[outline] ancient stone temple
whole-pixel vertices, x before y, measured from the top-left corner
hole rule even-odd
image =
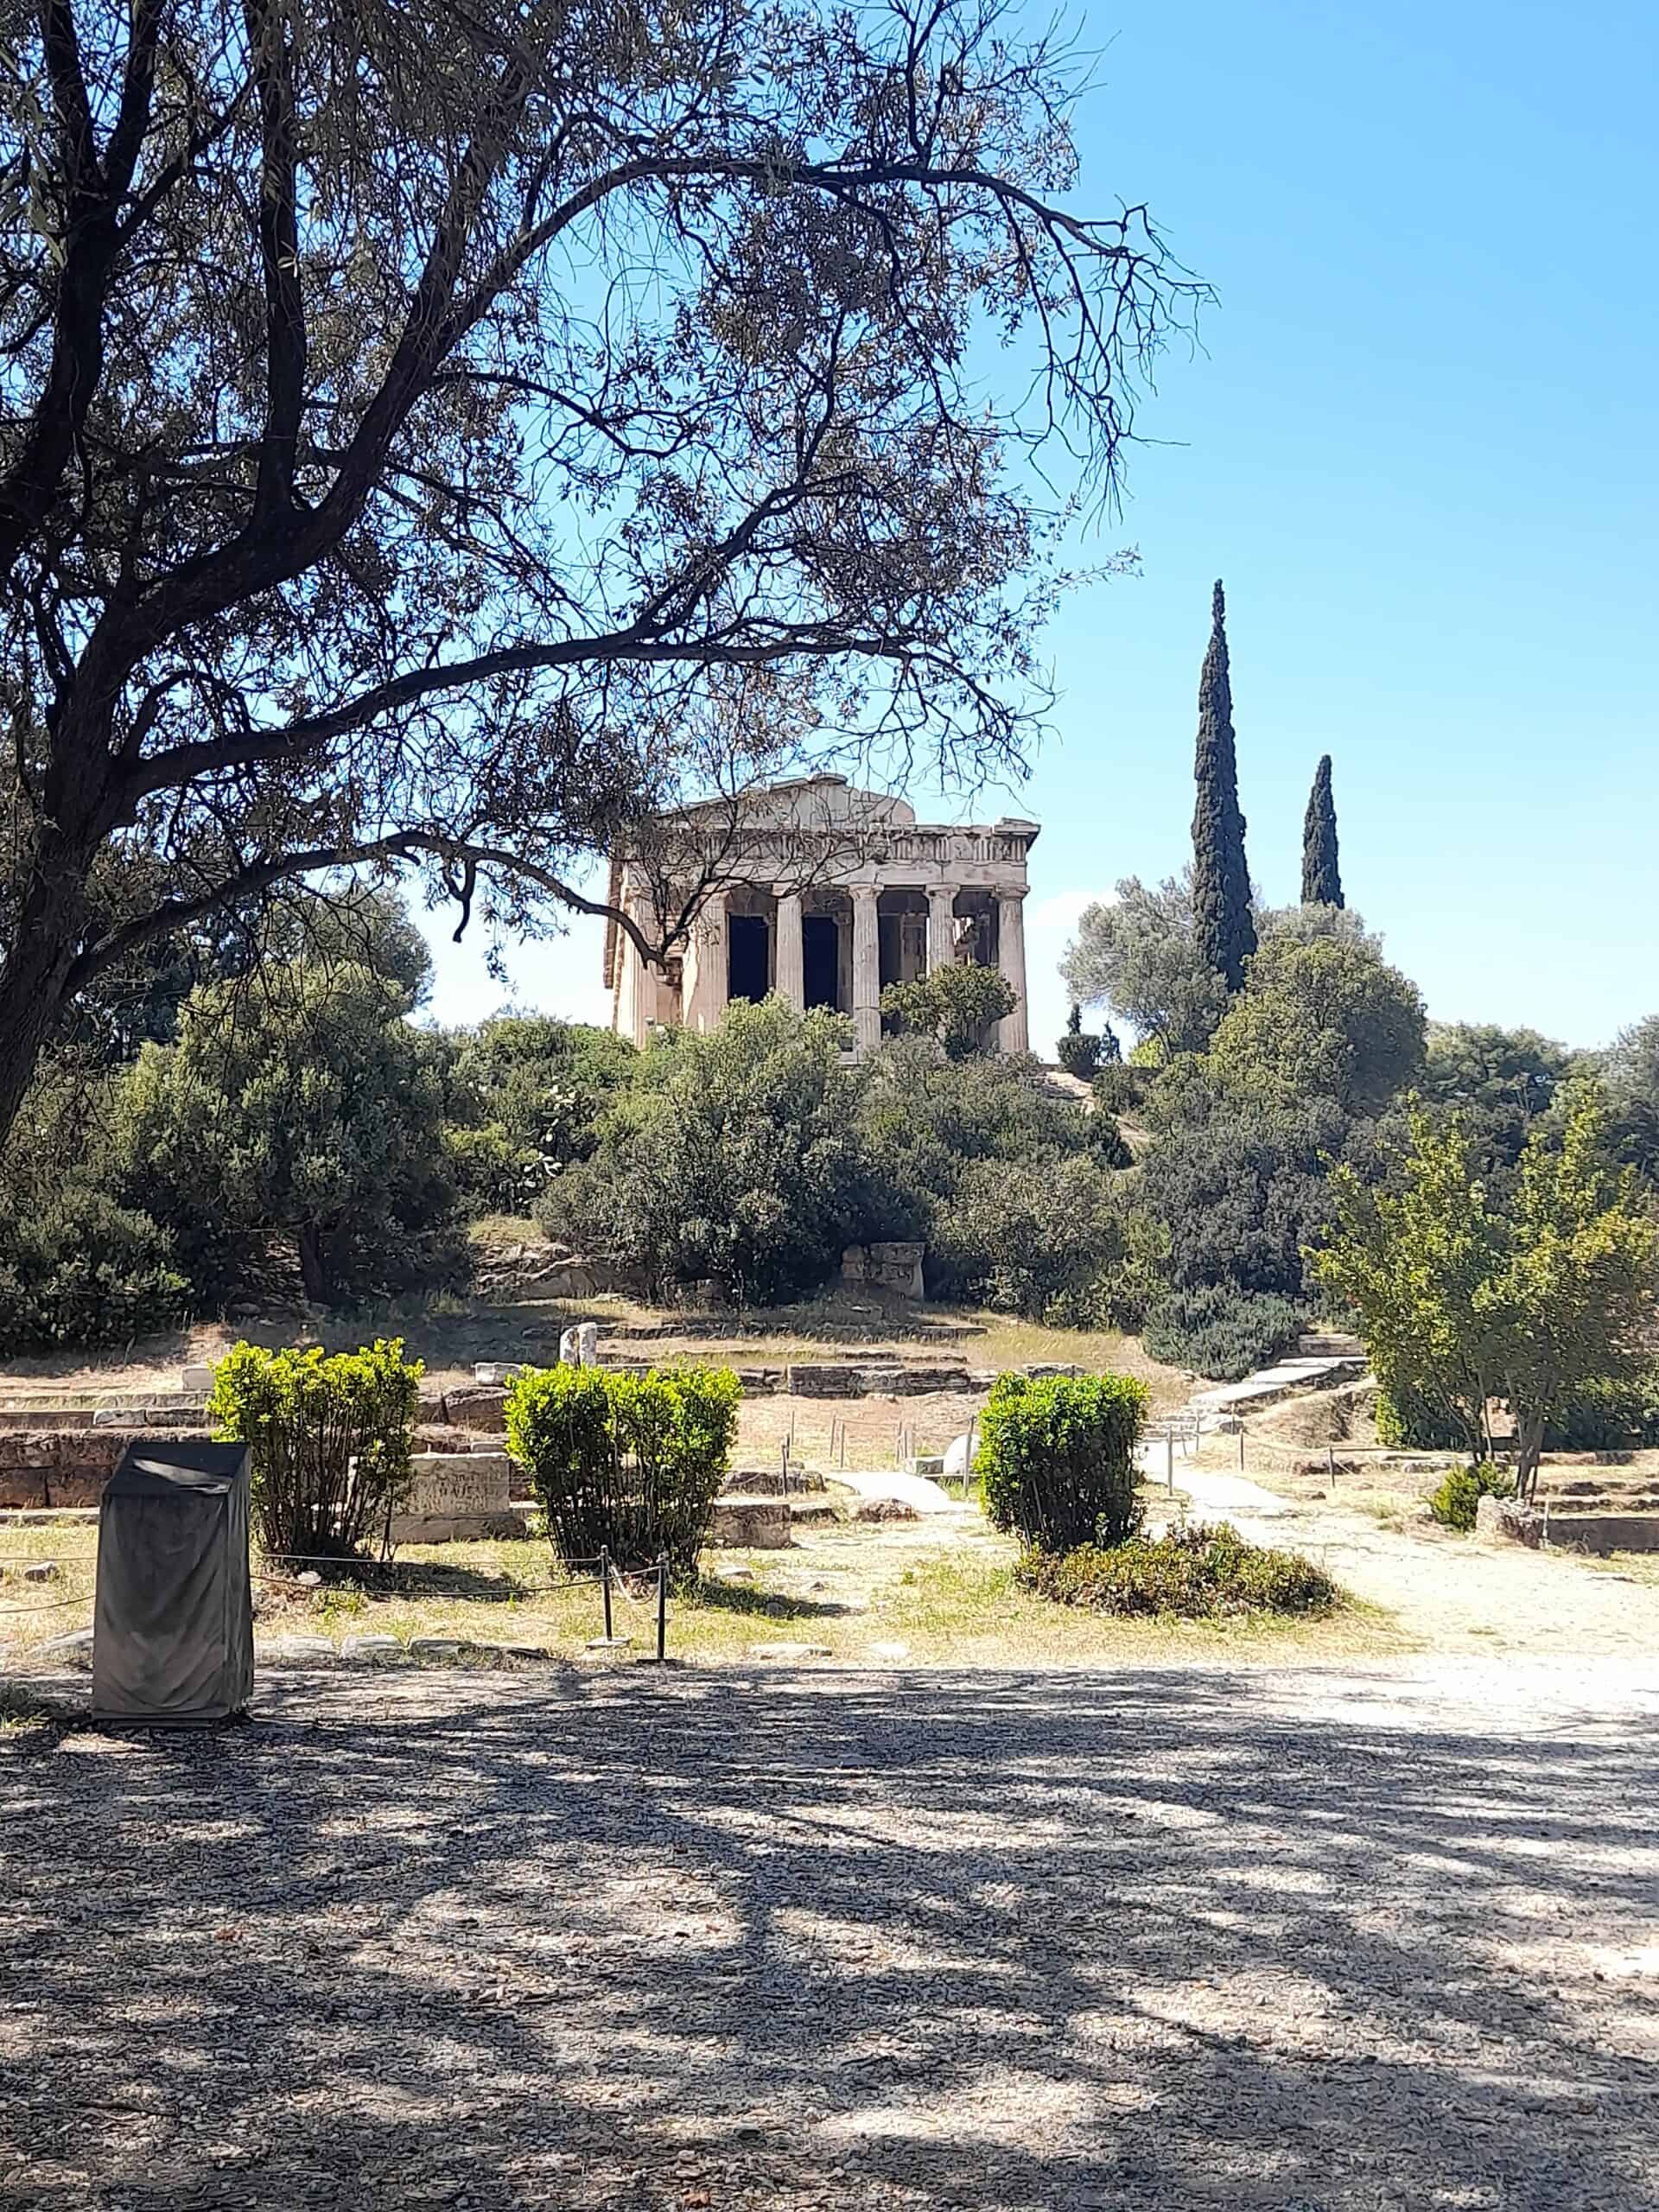
[[[758,1000],[774,991],[797,1007],[829,1007],[851,1017],[857,1051],[870,1050],[881,1038],[880,993],[887,984],[919,978],[943,963],[972,960],[1000,969],[1016,995],[1015,1009],[1000,1024],[997,1042],[1005,1052],[1028,1049],[1023,908],[1029,850],[1039,831],[1033,821],[1008,817],[988,825],[919,824],[906,801],[852,788],[842,777],[825,775],[769,786],[736,801],[685,810],[661,853],[613,855],[609,902],[636,918],[648,939],[659,936],[661,917],[680,897],[693,902],[694,918],[680,952],[658,965],[613,919],[607,925],[603,967],[616,1033],[641,1044],[658,1024],[712,1030],[732,1000]]]

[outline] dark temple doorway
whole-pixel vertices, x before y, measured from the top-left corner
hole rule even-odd
[[[733,914],[728,918],[728,999],[758,1001],[766,997],[770,986],[769,925],[763,917]]]
[[[803,921],[804,999],[806,1008],[823,1007],[836,1009],[838,1001],[839,935],[836,921],[831,915],[806,915]]]

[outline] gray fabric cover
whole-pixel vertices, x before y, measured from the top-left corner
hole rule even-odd
[[[243,1445],[161,1440],[130,1446],[105,1489],[100,1507],[94,1623],[92,1710],[97,1719],[195,1725],[222,1719],[247,1707],[253,1683],[252,1611],[249,1557],[249,1452]]]

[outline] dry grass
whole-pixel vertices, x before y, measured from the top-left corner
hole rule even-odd
[[[627,1348],[664,1361],[704,1358],[740,1363],[777,1364],[861,1351],[922,1359],[958,1355],[974,1367],[992,1370],[1043,1362],[1132,1373],[1147,1382],[1154,1415],[1182,1403],[1190,1384],[1185,1374],[1148,1359],[1136,1339],[1112,1333],[1055,1330],[988,1313],[930,1306],[838,1287],[813,1300],[749,1314],[660,1308],[617,1296],[577,1301],[526,1299],[506,1306],[448,1299],[376,1308],[314,1323],[289,1316],[198,1326],[97,1361],[66,1355],[0,1366],[0,1393],[12,1399],[93,1400],[103,1392],[175,1391],[183,1361],[216,1361],[239,1338],[265,1344],[316,1344],[329,1351],[352,1348],[378,1335],[402,1335],[410,1356],[424,1361],[431,1386],[448,1389],[469,1380],[475,1363],[487,1358],[552,1362],[562,1331],[577,1320],[595,1319],[604,1335],[669,1325],[672,1333],[631,1343]],[[901,1423],[921,1451],[938,1450],[963,1427],[980,1402],[964,1394],[943,1394],[939,1399],[751,1400],[745,1405],[742,1449],[773,1457],[792,1418],[808,1453],[828,1453],[832,1421],[849,1424],[850,1452],[868,1467],[893,1465]]]
[[[1192,1661],[1220,1652],[1325,1657],[1399,1646],[1385,1617],[1361,1607],[1311,1624],[1233,1622],[1219,1625],[1109,1621],[1019,1591],[1011,1576],[1014,1548],[972,1514],[948,1523],[842,1524],[813,1529],[787,1552],[709,1552],[699,1591],[671,1599],[668,1649],[677,1661],[714,1665],[744,1659],[757,1643],[800,1643],[823,1649],[840,1663],[1049,1667]],[[374,1573],[311,1592],[262,1580],[259,1637],[386,1635],[535,1647],[595,1668],[636,1662],[653,1651],[653,1592],[645,1581],[615,1600],[616,1628],[633,1639],[621,1654],[588,1652],[602,1630],[601,1596],[592,1582],[561,1589],[563,1574],[545,1542],[526,1540],[403,1549],[391,1577]],[[64,1579],[40,1592],[57,1610],[0,1618],[0,1673],[36,1656],[48,1639],[90,1624],[94,1537],[90,1527],[0,1529],[0,1559],[54,1557]],[[36,1586],[8,1580],[0,1589],[6,1608],[22,1604]]]

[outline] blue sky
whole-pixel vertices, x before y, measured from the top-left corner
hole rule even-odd
[[[1659,15],[1635,7],[1348,5],[1096,3],[1085,20],[1101,81],[1082,115],[1080,207],[1145,200],[1179,257],[1217,289],[1198,353],[1169,358],[1143,416],[1128,511],[1103,542],[1139,545],[1142,575],[1099,585],[1064,608],[1046,641],[1061,696],[1054,735],[1023,788],[972,810],[1028,812],[1042,822],[1028,913],[1033,1040],[1041,1050],[1065,1014],[1054,965],[1079,907],[1126,874],[1171,874],[1187,854],[1197,682],[1214,576],[1227,582],[1241,785],[1252,870],[1271,901],[1295,895],[1302,812],[1318,755],[1332,752],[1347,892],[1440,1019],[1527,1022],[1575,1045],[1595,1044],[1659,1005],[1654,956],[1659,763],[1654,598],[1659,538],[1659,323],[1652,224],[1659,198]],[[604,1020],[595,926],[512,959],[519,1003]],[[475,1020],[504,997],[474,950],[449,948],[438,918],[437,1017]]]

